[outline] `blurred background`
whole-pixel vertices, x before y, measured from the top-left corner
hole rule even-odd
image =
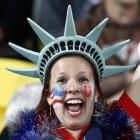
[[[18,111],[19,110],[23,109],[23,106],[25,107],[29,106],[30,100],[25,100],[20,97],[20,103],[24,105],[20,107],[19,102],[17,103],[18,98],[17,93],[23,96],[22,92],[23,93],[28,93],[26,98],[34,101],[30,106],[31,109],[36,107],[35,101],[39,101],[41,94],[41,84],[39,84],[39,80],[25,77],[11,73],[5,70],[5,66],[20,68],[28,68],[35,66],[30,62],[17,53],[8,46],[8,42],[12,42],[22,47],[35,51],[39,52],[43,46],[29,25],[26,19],[29,17],[33,20],[48,32],[55,37],[63,35],[63,30],[65,22],[66,13],[68,4],[71,4],[76,25],[77,35],[86,35],[90,31],[100,22],[107,17],[109,18],[109,21],[102,33],[97,43],[99,47],[103,49],[123,40],[131,39],[131,42],[107,61],[108,64],[115,65],[138,64],[138,56],[137,45],[140,40],[140,0],[74,0],[69,0],[65,1],[59,0],[0,0],[0,73],[0,130],[1,134],[0,139],[4,140],[8,139],[8,134],[11,133],[8,121],[11,119],[13,114],[17,114],[17,108],[10,107],[11,103],[19,107]],[[129,85],[130,80],[133,75],[133,70],[130,72],[128,72],[105,79],[101,84],[103,92],[104,97],[109,100],[116,99],[120,96],[120,92]]]

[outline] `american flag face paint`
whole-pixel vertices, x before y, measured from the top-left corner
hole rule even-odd
[[[58,86],[58,87],[53,88],[51,94],[51,100],[52,98],[51,104],[54,108],[58,107],[62,107],[63,105],[64,89],[62,87]]]

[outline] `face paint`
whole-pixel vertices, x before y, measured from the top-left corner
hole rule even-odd
[[[52,101],[51,104],[53,107],[59,107],[63,105],[63,100],[62,100],[64,96],[64,89],[61,87],[56,87],[52,89],[51,96]]]
[[[92,97],[91,87],[90,86],[85,84],[83,87],[83,92],[85,97],[87,98],[91,97],[91,100],[95,99],[93,98],[95,97]]]
[[[91,90],[90,86],[84,85],[83,89],[84,87],[84,96],[87,97],[91,96]]]

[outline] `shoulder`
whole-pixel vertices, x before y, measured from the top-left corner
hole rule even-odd
[[[127,112],[128,116],[134,119],[139,126],[140,126],[140,107],[131,99],[126,91],[125,91],[120,98],[118,102],[119,102],[120,107],[124,109],[125,112]]]

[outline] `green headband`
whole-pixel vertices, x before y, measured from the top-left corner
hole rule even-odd
[[[29,18],[27,19],[29,23],[37,35],[45,46],[41,51],[40,53],[25,49],[25,48],[16,45],[12,43],[8,44],[16,51],[37,65],[34,69],[24,69],[8,68],[6,69],[15,73],[30,77],[35,77],[40,79],[43,84],[47,73],[48,69],[52,63],[54,61],[59,57],[64,56],[62,55],[76,54],[82,56],[87,59],[89,60],[89,61],[97,71],[98,77],[100,81],[104,78],[109,76],[112,75],[127,71],[135,67],[135,65],[122,66],[106,65],[104,62],[116,52],[129,43],[129,40],[128,40],[121,42],[109,47],[102,50],[98,47],[96,43],[102,31],[108,20],[107,18],[105,19],[100,23],[90,32],[85,36],[87,37],[80,36],[76,34],[75,26],[72,13],[71,6],[68,6],[67,14],[64,32],[64,36],[57,38],[55,38],[30,19]]]

